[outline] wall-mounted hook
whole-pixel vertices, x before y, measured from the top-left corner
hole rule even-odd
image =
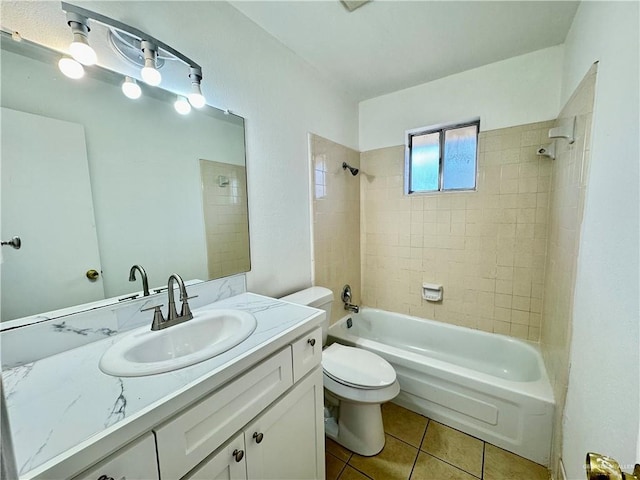
[[[576,116],[571,118],[561,120],[561,125],[557,127],[550,129],[548,133],[549,138],[564,138],[568,140],[569,144],[573,144],[575,140],[575,132]]]

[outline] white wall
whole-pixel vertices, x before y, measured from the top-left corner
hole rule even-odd
[[[357,147],[358,110],[356,104],[346,99],[328,80],[321,77],[315,70],[225,2],[107,2],[81,1],[81,6],[128,23],[146,31],[183,52],[202,66],[205,77],[203,91],[209,103],[220,108],[226,108],[246,118],[247,163],[252,271],[247,275],[248,287],[251,291],[272,295],[288,292],[311,283],[311,257],[310,240],[308,132],[312,132],[353,148]]]
[[[614,456],[629,471],[638,460],[639,394],[639,244],[639,103],[639,10],[637,2],[581,2],[565,44],[562,98],[564,103],[594,61],[599,61],[595,100],[591,165],[589,174],[576,281],[570,375],[564,423],[563,460],[569,479],[584,479],[583,461],[587,450]]]
[[[483,131],[553,119],[558,115],[560,102],[560,81],[562,70],[563,46],[556,46],[480,67],[404,90],[361,102],[360,107],[360,150],[363,151],[404,144],[404,132],[409,129],[443,123],[450,123],[480,117]]]

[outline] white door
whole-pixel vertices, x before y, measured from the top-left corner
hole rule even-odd
[[[89,176],[84,130],[82,125],[2,108],[1,151],[1,238],[6,241],[15,236],[21,237],[22,247],[18,250],[6,246],[2,247],[1,281],[1,317],[3,321],[105,298],[101,274],[96,280],[90,280],[85,273],[89,270],[101,271]]]

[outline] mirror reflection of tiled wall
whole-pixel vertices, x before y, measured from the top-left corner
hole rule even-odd
[[[236,165],[200,159],[200,166],[202,185],[203,206],[207,251],[209,278],[216,278],[250,270],[248,221],[247,212],[247,193],[245,167],[240,165]]]

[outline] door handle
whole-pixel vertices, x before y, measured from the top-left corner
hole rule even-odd
[[[610,457],[596,453],[591,452],[586,455],[586,470],[587,480],[640,480],[640,464],[636,464],[633,473],[629,474],[622,471],[618,462],[614,459]]]
[[[86,272],[86,277],[91,281],[96,281],[99,277],[100,273],[96,270],[95,269],[91,269]]]
[[[15,249],[20,249],[21,247],[21,240],[19,236],[14,236],[11,240],[7,241],[2,241],[1,244],[3,246],[10,246],[14,248]]]

